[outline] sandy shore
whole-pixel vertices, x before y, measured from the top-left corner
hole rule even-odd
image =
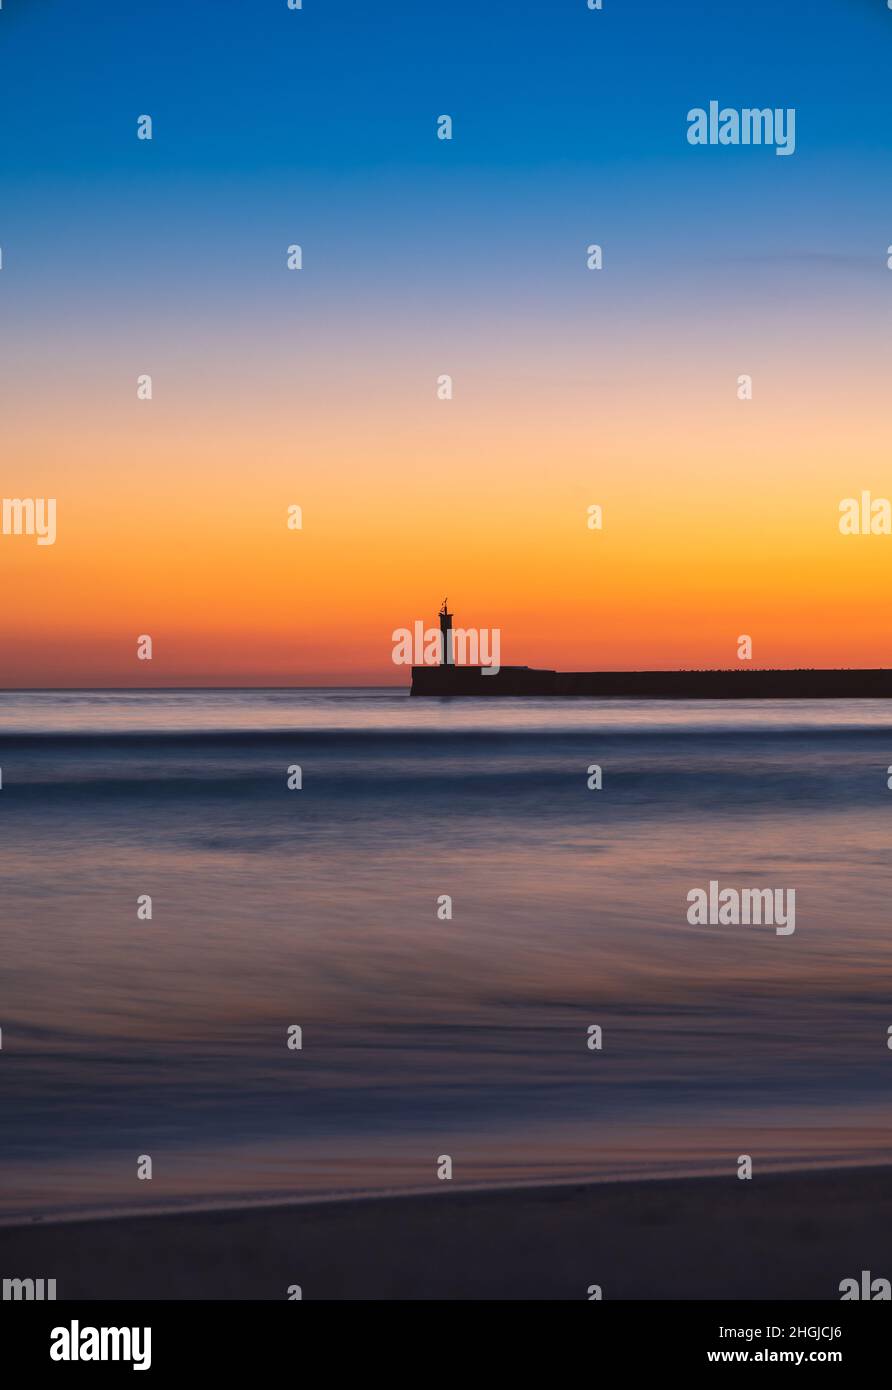
[[[602,1285],[604,1299],[839,1299],[839,1280],[865,1270],[892,1279],[892,1169],[764,1175],[748,1182],[728,1177],[464,1193],[446,1185],[437,1194],[244,1210],[154,1215],[0,1229],[0,1277],[56,1277],[58,1298],[285,1299],[289,1285],[300,1284],[305,1299],[586,1299],[589,1284]]]

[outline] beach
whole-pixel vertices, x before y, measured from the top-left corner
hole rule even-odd
[[[596,1283],[605,1299],[839,1300],[839,1282],[867,1270],[886,1278],[892,1269],[888,1232],[892,1227],[892,1168],[754,1176],[595,1184],[463,1193],[454,1189],[421,1195],[13,1227],[0,1229],[0,1271],[3,1275],[56,1278],[58,1299],[286,1299],[297,1284],[304,1299],[585,1300]]]
[[[675,702],[413,701],[404,691],[52,692],[0,696],[0,744],[5,976],[0,1060],[2,1277],[58,1278],[60,1296],[279,1298],[295,1283],[310,1297],[580,1297],[594,1283],[609,1297],[833,1297],[842,1277],[885,1272],[875,1238],[892,1156],[889,1097],[889,713],[882,701]],[[723,901],[760,902],[767,892],[786,926],[720,907]],[[753,1181],[737,1179],[739,1156],[752,1156]],[[437,1179],[444,1155],[453,1162],[452,1180]],[[698,896],[720,910],[692,914]]]

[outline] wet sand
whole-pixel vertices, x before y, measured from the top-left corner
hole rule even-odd
[[[605,1299],[782,1299],[839,1300],[839,1281],[869,1269],[874,1276],[892,1278],[892,1169],[877,1168],[757,1176],[750,1182],[726,1177],[468,1192],[447,1183],[437,1193],[312,1204],[141,1216],[3,1228],[0,1232],[0,1277],[56,1278],[58,1299],[287,1299],[289,1286],[300,1285],[304,1299],[587,1299],[589,1285],[600,1284]]]

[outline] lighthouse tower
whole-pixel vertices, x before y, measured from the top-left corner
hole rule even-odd
[[[452,623],[453,615],[448,612],[446,598],[439,611],[439,620],[441,635],[441,665],[454,666]]]

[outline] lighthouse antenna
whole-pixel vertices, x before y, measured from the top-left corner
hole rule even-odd
[[[450,666],[454,665],[453,650],[452,616],[448,611],[446,598],[444,600],[439,615],[441,642],[441,665]]]

